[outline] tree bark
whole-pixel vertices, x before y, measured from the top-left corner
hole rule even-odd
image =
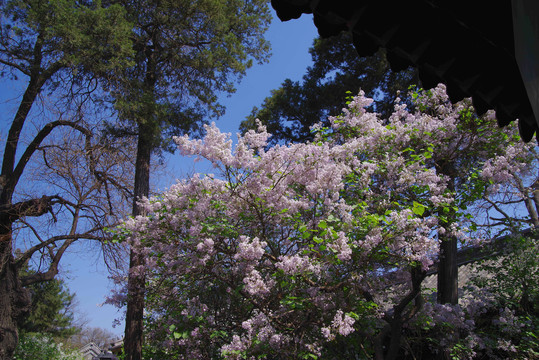
[[[130,253],[130,268],[128,280],[128,294],[124,344],[124,348],[126,356],[125,360],[142,360],[143,327],[143,319],[145,288],[145,277],[142,269],[145,263],[144,258],[136,249],[132,247]],[[139,130],[137,154],[135,174],[133,216],[144,215],[143,209],[138,203],[139,199],[149,196],[150,164],[152,146],[151,134],[145,126],[140,124]]]
[[[437,279],[437,301],[441,304],[450,304],[454,305],[458,304],[458,277],[457,254],[457,238],[453,236],[447,239],[441,239],[440,248],[440,255]],[[450,359],[449,350],[445,347],[440,347],[438,350],[437,359],[442,360]],[[454,342],[458,341],[458,332],[450,329],[451,333],[450,335]]]
[[[4,209],[0,213],[0,360],[11,359],[18,342],[18,336],[17,319],[30,308],[30,297],[27,290],[23,288],[18,277],[18,271],[12,253],[12,225],[15,220],[9,210],[12,206],[12,197],[20,176],[14,176],[14,172],[17,149],[22,128],[43,83],[33,68],[33,72],[18,109],[13,122],[10,127],[5,147],[0,178],[0,209]],[[34,62],[40,65],[40,58]],[[40,46],[37,42],[36,49]],[[35,68],[39,68],[36,64]]]
[[[457,255],[457,238],[447,232],[442,235],[439,235],[440,247],[439,261],[437,279],[437,302],[443,304],[448,303],[454,305],[458,303],[458,278]],[[451,160],[446,160],[437,164],[437,170],[442,174],[448,178],[448,189],[455,193],[455,170]],[[449,227],[454,220],[455,212],[452,208],[449,212],[442,214],[447,217],[448,221],[444,226]]]
[[[458,304],[458,284],[457,247],[457,237],[448,233],[450,232],[446,232],[439,236],[440,248],[437,278],[437,301],[441,304],[450,304],[454,305]],[[452,160],[446,160],[437,165],[437,170],[448,178],[448,189],[454,193],[456,188],[455,183],[456,175]],[[448,227],[455,222],[455,210],[451,209],[444,213],[447,219],[444,226]],[[438,349],[437,359],[443,360],[450,359],[449,350],[443,346]],[[458,341],[458,332],[454,331],[450,334],[454,342]]]
[[[11,222],[3,216],[0,220],[0,322],[0,360],[10,360],[18,342],[18,333],[17,320],[30,309],[31,300],[28,291],[22,287],[18,277],[18,271],[16,267],[12,253],[12,247]]]
[[[454,236],[447,238],[442,238],[440,244],[440,255],[437,282],[437,302],[443,304],[448,303],[454,305],[458,303],[458,278],[457,255],[457,240]]]

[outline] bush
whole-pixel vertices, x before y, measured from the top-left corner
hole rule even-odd
[[[76,351],[72,351],[63,349],[62,343],[57,343],[48,335],[37,333],[21,333],[18,346],[13,356],[13,360],[26,360],[30,359],[35,360],[84,360],[84,357]]]

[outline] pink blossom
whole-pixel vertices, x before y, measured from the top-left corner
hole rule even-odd
[[[293,255],[279,256],[279,261],[274,265],[278,268],[284,271],[284,273],[290,275],[294,275],[302,273],[307,273],[311,272],[317,274],[320,272],[320,268],[319,264],[313,264],[311,259],[307,257],[296,254]]]
[[[351,317],[343,313],[343,311],[339,309],[336,313],[329,327],[325,327],[321,328],[321,333],[329,341],[334,340],[337,334],[344,336],[346,336],[355,331],[353,327],[355,320]]]
[[[242,359],[243,357],[241,354],[241,352],[245,351],[248,345],[244,341],[241,337],[237,335],[233,335],[232,342],[226,345],[222,346],[221,353],[228,359]]]
[[[249,261],[260,260],[263,255],[265,251],[264,248],[267,244],[263,241],[261,241],[256,237],[252,239],[246,236],[241,235],[240,238],[240,242],[238,245],[238,252],[233,256],[237,259],[241,259]]]
[[[249,294],[254,295],[266,295],[271,291],[272,282],[265,282],[262,278],[260,274],[257,270],[253,270],[242,280],[245,284],[245,289]]]

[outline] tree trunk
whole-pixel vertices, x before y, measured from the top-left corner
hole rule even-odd
[[[457,238],[447,232],[439,236],[440,248],[437,278],[437,301],[441,304],[450,304],[454,305],[458,304],[458,277],[457,254]],[[442,174],[448,177],[448,189],[454,193],[455,191],[455,170],[451,160],[445,160],[438,169]],[[438,350],[437,359],[442,360],[450,359],[449,349],[446,347],[440,347]],[[455,222],[455,210],[451,209],[443,214],[447,217],[447,222],[443,225],[448,227]],[[452,338],[452,341],[457,342],[459,335],[457,331],[452,331],[447,336]]]
[[[14,264],[14,259],[12,253],[11,223],[7,220],[1,218],[0,231],[0,360],[8,360],[12,358],[12,355],[18,343],[18,333],[17,322],[20,316],[24,315],[30,308],[31,301],[28,291],[22,287],[18,278],[17,269]]]
[[[0,212],[0,360],[11,359],[18,342],[18,335],[17,320],[30,309],[31,301],[29,292],[22,287],[12,253],[12,233],[13,215],[7,210]],[[12,196],[21,175],[14,172],[18,145],[21,132],[24,124],[43,82],[39,75],[33,74],[26,89],[14,119],[10,127],[6,141],[2,162],[2,167],[0,179],[0,208],[8,209],[12,202]]]
[[[145,264],[144,257],[138,253],[137,249],[132,247],[130,254],[130,268],[128,280],[128,295],[124,344],[124,348],[126,355],[125,360],[142,360],[143,327],[143,319],[145,288],[145,278],[143,268]],[[133,216],[144,215],[143,210],[138,204],[138,200],[149,195],[150,165],[152,144],[151,134],[146,127],[141,124],[139,130],[135,177],[134,191]]]
[[[439,262],[438,266],[437,283],[437,301],[442,304],[449,303],[454,305],[458,303],[458,278],[457,255],[457,238],[447,232],[439,236],[440,246]],[[455,170],[451,160],[446,160],[437,164],[437,170],[448,178],[448,189],[455,193]],[[454,222],[455,212],[452,208],[449,212],[442,214],[447,217],[448,221],[443,225],[448,227]]]
[[[443,304],[448,303],[454,305],[458,303],[458,278],[457,255],[457,239],[453,236],[446,238],[442,238],[440,245],[440,254],[437,283],[437,302]]]
[[[0,360],[9,359],[14,351],[18,341],[18,333],[16,323],[14,319],[12,299],[13,297],[13,290],[16,284],[11,251],[11,234],[5,227],[1,230],[0,247]]]

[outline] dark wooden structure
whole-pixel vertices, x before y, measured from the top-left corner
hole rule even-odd
[[[393,70],[397,71],[412,66],[417,67],[423,88],[431,88],[440,83],[446,84],[451,101],[457,101],[470,96],[479,115],[490,109],[495,109],[500,127],[518,119],[522,139],[530,142],[539,127],[539,0],[504,0],[495,2],[452,0],[422,0],[410,1],[364,0],[345,1],[339,0],[272,0],[272,5],[280,19],[284,21],[297,18],[304,13],[313,13],[315,24],[321,37],[329,37],[343,31],[352,31],[355,48],[360,56],[370,56],[381,47],[386,48],[389,62]]]

